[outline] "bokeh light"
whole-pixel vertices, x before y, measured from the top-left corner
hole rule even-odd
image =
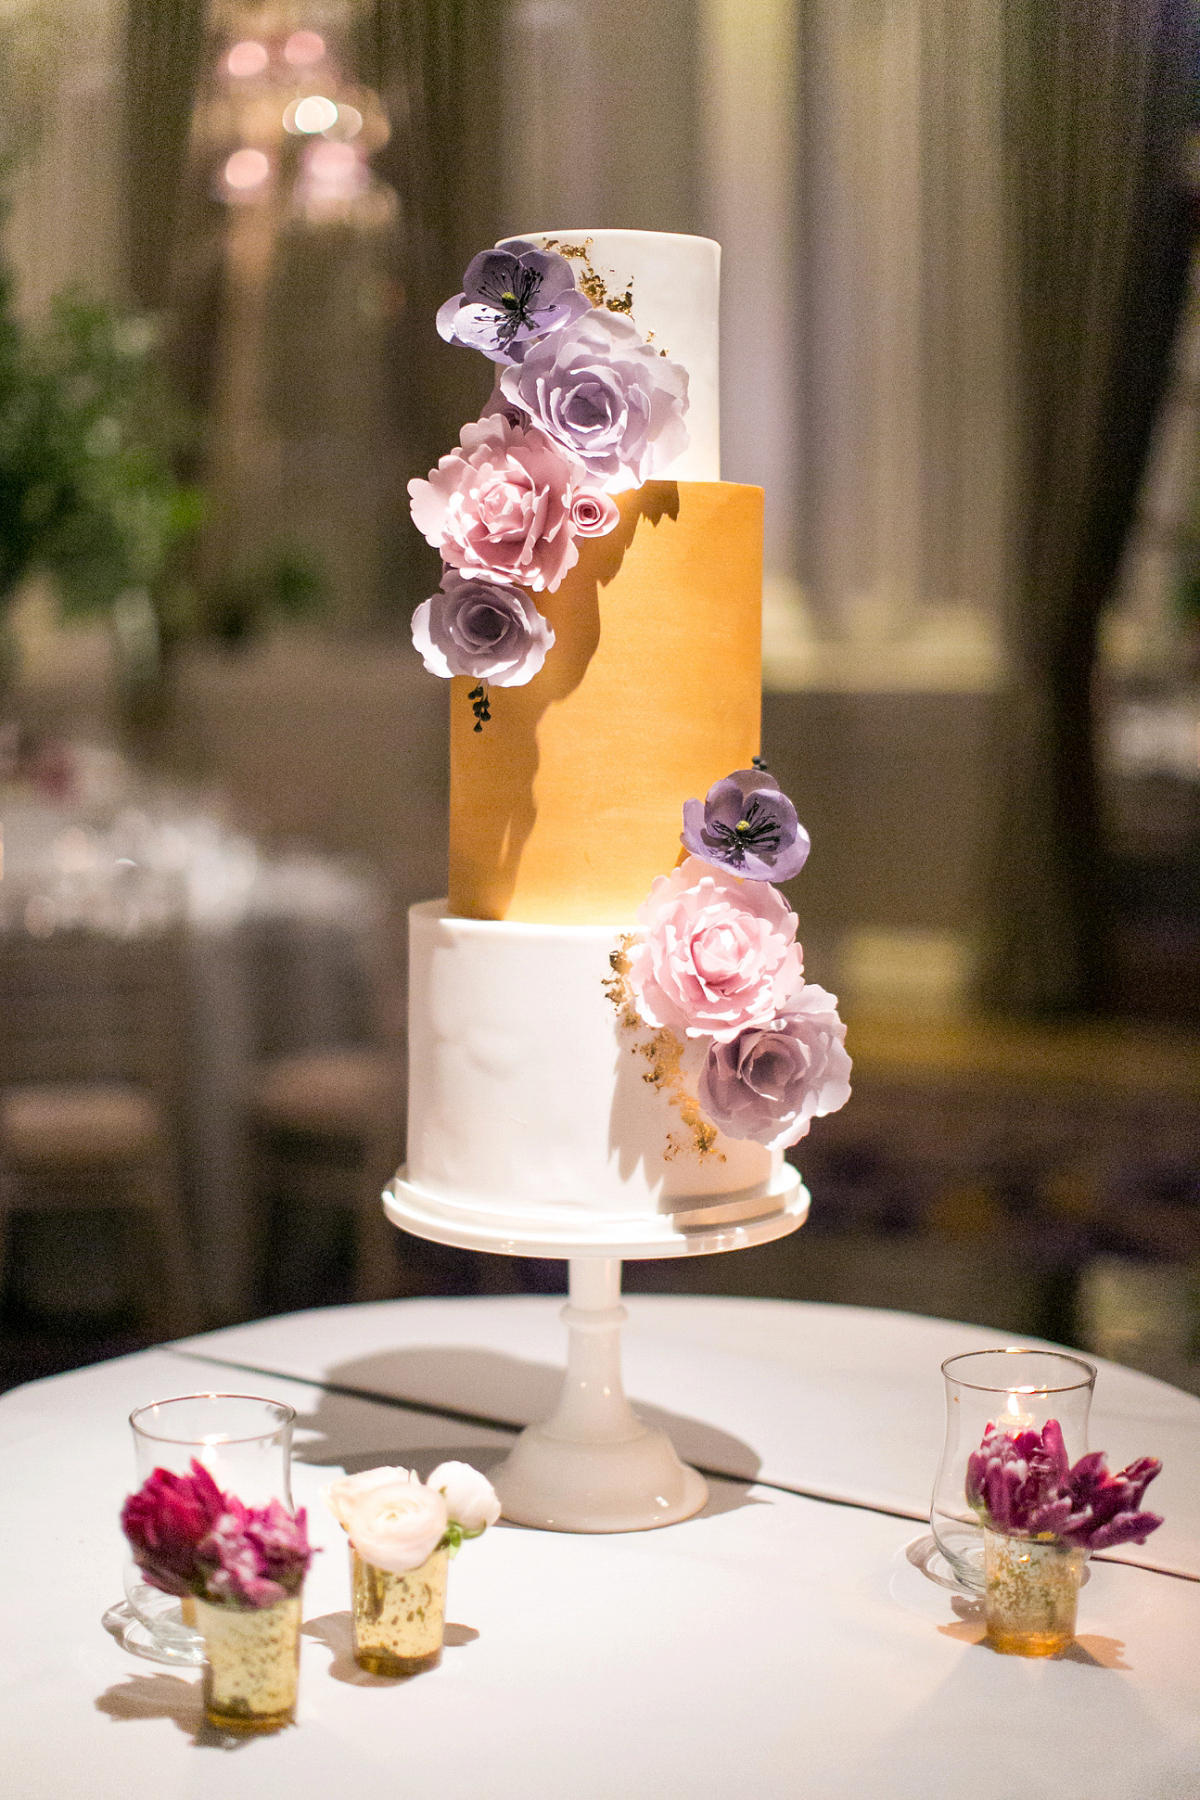
[[[318,62],[324,57],[326,48],[324,39],[317,32],[301,30],[291,34],[286,41],[283,53],[285,61],[292,67],[308,67]]]
[[[290,104],[283,115],[283,124],[290,132],[309,135],[321,133],[335,124],[338,118],[338,107],[332,100],[320,95],[310,95]]]
[[[226,70],[230,76],[236,79],[248,79],[260,74],[267,66],[270,57],[266,46],[255,40],[243,40],[232,46],[225,59]]]
[[[223,174],[226,185],[236,192],[246,193],[262,186],[270,176],[270,162],[265,153],[255,148],[243,148],[233,153],[225,163]]]

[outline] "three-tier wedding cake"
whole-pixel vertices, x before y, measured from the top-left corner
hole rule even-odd
[[[808,1199],[783,1151],[848,1096],[849,1064],[833,997],[804,979],[796,920],[775,885],[800,870],[809,844],[793,808],[759,760],[762,490],[720,480],[718,389],[719,246],[706,239],[626,231],[536,232],[480,253],[437,318],[442,337],[490,356],[498,377],[491,401],[426,480],[410,483],[414,521],[443,557],[442,587],[414,616],[414,639],[432,673],[452,678],[449,898],[412,909],[408,1163],[388,1197],[390,1216],[418,1234],[476,1248],[556,1255],[658,1256],[762,1242],[801,1221]]]

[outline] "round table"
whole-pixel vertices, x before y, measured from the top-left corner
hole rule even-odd
[[[345,1543],[318,1496],[333,1473],[391,1462],[427,1469],[451,1455],[488,1467],[503,1455],[515,1429],[548,1412],[558,1392],[565,1337],[554,1299],[407,1301],[306,1313],[225,1330],[21,1388],[0,1399],[5,1630],[0,1650],[4,1790],[18,1800],[189,1795],[427,1800],[611,1800],[613,1794],[802,1800],[1098,1800],[1179,1800],[1200,1791],[1200,1718],[1193,1665],[1200,1646],[1200,1401],[1114,1365],[1100,1364],[1091,1439],[1117,1463],[1155,1452],[1166,1466],[1149,1499],[1168,1521],[1147,1543],[1091,1564],[1076,1647],[1062,1660],[1042,1664],[992,1654],[972,1604],[922,1573],[919,1540],[943,1430],[940,1359],[997,1341],[979,1328],[866,1310],[763,1301],[632,1297],[624,1364],[629,1394],[710,1477],[710,1504],[695,1519],[663,1530],[586,1538],[501,1526],[466,1548],[451,1570],[446,1653],[439,1669],[406,1683],[365,1676],[351,1660]],[[101,1626],[120,1593],[119,1504],[133,1481],[126,1413],[153,1397],[216,1388],[287,1399],[300,1413],[294,1486],[322,1549],[308,1582],[298,1726],[266,1740],[226,1740],[203,1727],[197,1673],[135,1660]]]

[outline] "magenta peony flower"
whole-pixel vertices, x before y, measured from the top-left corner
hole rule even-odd
[[[264,1608],[299,1592],[314,1554],[308,1543],[306,1513],[302,1508],[293,1516],[275,1499],[262,1509],[247,1508],[230,1495],[225,1497],[225,1511],[199,1549],[199,1556],[208,1567],[203,1597],[241,1607]]]
[[[694,798],[684,802],[682,842],[691,854],[752,880],[779,882],[791,879],[802,870],[810,849],[809,835],[798,822],[795,808],[771,775],[760,769],[739,770],[711,787],[703,803]]]
[[[979,1449],[967,1459],[966,1499],[988,1528],[1009,1535],[1057,1541],[1092,1553],[1127,1542],[1141,1543],[1163,1522],[1160,1516],[1138,1510],[1147,1485],[1162,1471],[1159,1459],[1143,1457],[1115,1475],[1108,1470],[1103,1452],[1090,1453],[1070,1467],[1059,1422],[1050,1419],[1041,1433],[1033,1430],[1010,1433],[989,1424]]]
[[[195,1595],[208,1600],[246,1607],[262,1607],[299,1592],[312,1557],[303,1509],[293,1516],[275,1499],[262,1509],[247,1508],[232,1495],[222,1494],[209,1472],[194,1458],[189,1474],[180,1476],[157,1468],[138,1491],[127,1499],[120,1519],[136,1563],[149,1583],[175,1596]]]
[[[417,607],[412,620],[412,638],[429,672],[442,677],[461,675],[502,687],[525,685],[541,668],[555,637],[552,629],[523,590],[485,575],[467,577],[453,569],[445,571],[439,593]]]
[[[749,1026],[765,1025],[779,1014],[801,982],[801,950],[795,939],[797,920],[774,889],[767,884],[743,881],[690,857],[669,876],[657,877],[637,916],[646,934],[631,954],[630,982],[639,1014],[647,1024],[728,1042]]]
[[[530,416],[533,423],[583,461],[593,477],[603,480],[608,492],[637,485],[668,466],[686,447],[687,372],[647,345],[630,320],[599,308],[529,348],[521,362],[504,369],[499,382],[504,398]]]
[[[498,363],[519,360],[531,341],[561,328],[590,310],[590,301],[576,288],[571,263],[557,252],[545,251],[517,238],[474,256],[464,275],[464,291],[444,303],[437,313],[437,331],[446,341],[481,350]]]
[[[534,427],[513,426],[504,414],[493,414],[462,428],[459,448],[442,458],[427,480],[413,479],[408,485],[414,522],[446,563],[467,573],[485,572],[534,590],[554,590],[578,560],[573,515],[574,490],[587,481],[583,465]]]
[[[177,1475],[160,1468],[153,1471],[140,1490],[126,1498],[120,1521],[138,1567],[150,1584],[178,1597],[195,1592],[202,1575],[197,1548],[209,1535],[226,1508],[224,1498],[204,1466],[193,1458],[190,1475]]]
[[[850,1098],[850,1059],[844,1048],[845,1028],[836,1011],[836,998],[814,984],[802,984],[789,1000],[786,1009],[766,1024],[749,1026],[729,1041],[712,1044],[698,1082],[698,1099],[709,1119],[731,1138],[755,1140],[774,1149],[794,1144],[807,1134],[812,1118],[838,1110]]]

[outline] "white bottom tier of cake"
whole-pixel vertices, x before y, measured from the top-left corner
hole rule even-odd
[[[695,1082],[706,1046],[673,1041],[629,1020],[620,985],[621,928],[485,921],[447,917],[444,902],[428,902],[410,912],[410,1065],[408,1162],[384,1198],[389,1217],[418,1236],[508,1254],[645,1258],[730,1250],[782,1236],[803,1222],[808,1194],[780,1152],[710,1132],[695,1106]]]

